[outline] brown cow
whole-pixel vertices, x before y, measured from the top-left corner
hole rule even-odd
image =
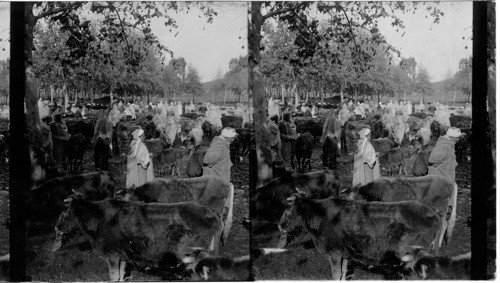
[[[155,202],[164,203],[174,203],[184,201],[194,201],[209,208],[213,211],[222,219],[224,214],[225,209],[227,209],[227,217],[217,238],[215,238],[223,243],[227,238],[232,225],[234,190],[234,186],[223,179],[219,177],[210,175],[193,178],[158,178],[139,187],[129,189],[126,193],[124,200],[143,201],[147,203]],[[217,240],[214,247],[216,255],[219,247]]]
[[[439,175],[426,175],[428,176],[409,178],[382,178],[362,186],[353,187],[349,198],[358,200],[375,201],[391,202],[415,200],[431,207],[441,216],[441,229],[439,241],[436,247],[440,247],[446,233],[447,235],[447,242],[451,237],[456,219],[457,193],[457,189],[451,181],[446,178]],[[448,222],[446,220],[449,205],[453,207]],[[350,191],[344,189],[344,193]]]
[[[374,266],[397,265],[409,254],[413,252],[415,245],[430,249],[432,241],[437,242],[439,235],[440,219],[438,214],[430,207],[414,201],[407,201],[394,203],[374,202],[362,202],[331,197],[324,199],[311,199],[300,192],[288,199],[292,202],[287,212],[290,216],[297,216],[312,238],[318,252],[327,258],[329,262],[333,280],[344,280],[347,267],[347,258],[361,264],[363,269],[369,269]]]
[[[189,252],[189,248],[195,246],[208,247],[214,236],[220,231],[221,223],[220,218],[210,209],[195,202],[184,202],[171,204],[159,203],[146,204],[146,203],[117,200],[89,201],[73,197],[66,211],[61,216],[58,222],[57,229],[63,231],[77,223],[81,230],[86,234],[92,245],[94,252],[100,256],[107,264],[111,281],[124,281],[126,262],[138,267],[149,267],[164,270],[174,267],[181,263],[183,256]]]

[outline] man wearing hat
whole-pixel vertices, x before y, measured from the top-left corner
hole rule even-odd
[[[230,183],[230,171],[232,164],[230,157],[230,145],[234,140],[237,134],[233,128],[227,127],[221,131],[220,136],[214,137],[211,144],[204,157],[203,162],[203,175],[214,175],[220,177]]]
[[[429,157],[429,164],[428,171],[429,175],[434,174],[441,175],[447,178],[453,182],[455,182],[455,169],[457,165],[455,154],[455,144],[459,139],[461,135],[461,130],[455,127],[450,127],[447,131],[445,135],[439,137],[435,147],[432,151]]]
[[[137,187],[142,185],[153,180],[154,178],[153,170],[153,166],[149,151],[145,145],[142,141],[144,138],[144,132],[140,126],[132,132],[133,139],[132,140],[129,147],[129,151],[127,157],[127,167],[126,188],[129,188],[133,186]]]
[[[283,113],[283,118],[279,125],[279,129],[281,140],[281,154],[283,159],[283,163],[290,161],[291,167],[295,168],[294,158],[295,146],[298,136],[296,132],[296,127],[294,123],[290,119],[290,113]]]
[[[357,144],[357,148],[354,154],[354,161],[353,186],[360,185],[358,184],[364,185],[380,178],[380,167],[379,162],[374,149],[369,140],[371,135],[370,134],[370,129],[365,128],[358,131],[360,138]]]

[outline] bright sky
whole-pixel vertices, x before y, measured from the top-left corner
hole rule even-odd
[[[210,81],[216,78],[218,70],[222,70],[222,74],[229,70],[229,62],[231,58],[247,55],[247,8],[246,3],[238,2],[221,2],[212,4],[214,8],[218,13],[211,24],[207,23],[205,17],[199,18],[200,13],[198,9],[191,8],[189,14],[181,13],[175,17],[178,25],[178,34],[175,38],[173,33],[169,33],[161,22],[154,23],[152,26],[153,31],[160,37],[162,43],[171,49],[174,53],[174,57],[184,57],[188,64],[192,65],[198,70],[202,82]]]
[[[188,14],[182,13],[176,16],[179,26],[176,38],[159,22],[153,24],[153,31],[160,37],[162,42],[171,49],[176,57],[182,56],[198,70],[203,82],[209,81],[215,78],[218,70],[227,71],[230,59],[247,53],[247,8],[244,2],[221,2],[213,4],[218,13],[212,24],[206,23],[206,19],[198,17],[200,13],[196,9],[192,9]],[[472,41],[462,40],[463,35],[467,38],[471,37],[472,17],[472,2],[443,2],[438,5],[445,15],[439,24],[432,24],[431,18],[425,19],[425,9],[421,8],[417,10],[415,14],[399,14],[406,26],[405,30],[406,34],[401,38],[402,32],[397,33],[387,20],[381,19],[379,25],[382,32],[386,37],[388,41],[399,49],[404,57],[414,57],[418,63],[427,69],[433,82],[445,79],[449,69],[454,74],[458,69],[458,63],[461,58],[469,57],[472,53]],[[0,2],[0,59],[9,58],[10,48],[8,41],[9,15],[9,2]]]
[[[397,47],[405,58],[414,57],[418,65],[425,67],[429,73],[432,82],[439,81],[445,79],[449,69],[453,74],[458,71],[458,66],[460,59],[472,56],[472,42],[470,38],[472,34],[472,2],[441,2],[438,6],[445,15],[441,19],[439,24],[431,24],[434,22],[429,18],[425,18],[426,12],[424,8],[419,8],[415,14],[399,14],[398,16],[404,21],[406,34],[401,38],[402,32],[396,33],[394,28],[390,25],[389,21],[384,19],[379,21],[379,26],[381,31],[386,37],[388,42]],[[469,38],[469,40],[463,40],[462,37]],[[468,46],[467,50],[464,46]]]
[[[6,58],[10,58],[10,44],[8,41],[9,37],[10,23],[10,3],[8,2],[0,2],[0,40],[1,38],[0,45],[0,60],[5,60]]]

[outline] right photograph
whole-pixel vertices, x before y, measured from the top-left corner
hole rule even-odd
[[[471,280],[471,175],[473,2],[283,2],[269,3],[251,2],[249,6],[248,44],[249,52],[249,87],[253,98],[257,172],[250,187],[251,246],[260,253],[252,256],[255,280],[425,280]],[[488,265],[488,276],[494,277],[494,262]]]

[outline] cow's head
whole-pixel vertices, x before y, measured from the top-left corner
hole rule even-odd
[[[186,252],[180,260],[186,265],[186,270],[194,275],[194,280],[200,279],[207,280],[210,278],[210,272],[216,268],[212,265],[213,259],[203,248],[199,247],[189,247]]]

